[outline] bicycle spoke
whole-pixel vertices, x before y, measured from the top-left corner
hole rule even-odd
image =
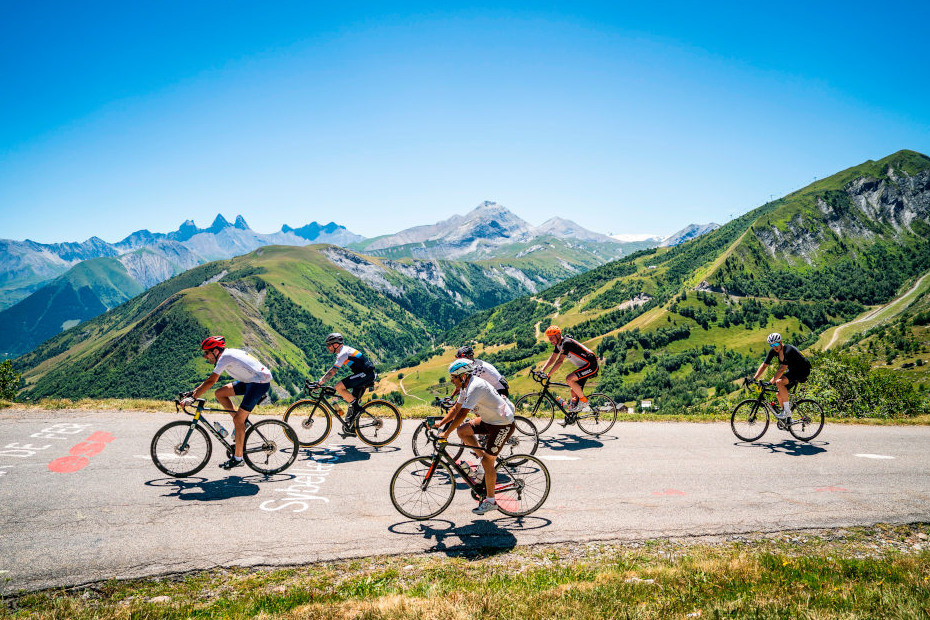
[[[444,462],[427,457],[416,457],[402,464],[395,473],[391,481],[390,492],[392,503],[401,514],[413,519],[428,519],[440,514],[451,502],[455,492],[455,484],[454,475],[449,467]]]

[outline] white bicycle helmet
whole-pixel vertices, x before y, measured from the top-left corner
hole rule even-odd
[[[767,337],[767,343],[771,346],[773,346],[781,343],[782,339],[781,334],[774,332]]]

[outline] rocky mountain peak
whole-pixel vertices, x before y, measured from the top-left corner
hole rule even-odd
[[[242,215],[238,215],[234,223],[234,227],[241,230],[248,230],[250,229],[243,216]]]
[[[210,227],[205,232],[217,233],[226,228],[233,226],[221,215],[223,214],[218,214]]]

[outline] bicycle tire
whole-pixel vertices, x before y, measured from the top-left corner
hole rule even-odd
[[[517,454],[522,454],[533,455],[537,451],[539,444],[539,434],[535,426],[530,419],[517,414],[514,418],[514,423],[515,427],[514,431],[499,454],[497,458],[507,458]]]
[[[770,423],[767,407],[761,404],[758,399],[748,399],[741,402],[735,407],[731,416],[731,428],[735,436],[742,441],[749,442],[756,441],[764,435]]]
[[[584,410],[576,414],[576,423],[582,431],[592,436],[599,436],[610,430],[615,424],[617,417],[617,408],[614,402],[606,395],[602,393],[593,393],[588,396],[588,404]]]
[[[212,452],[212,443],[206,431],[201,426],[197,425],[190,434],[186,447],[182,449],[181,445],[190,430],[191,422],[180,420],[169,423],[159,429],[151,440],[150,451],[153,462],[158,469],[167,475],[180,478],[194,475],[203,469],[210,459]]]
[[[252,425],[247,429],[244,438],[243,456],[247,465],[254,470],[265,475],[270,475],[281,472],[291,466],[296,459],[299,451],[299,445],[292,428],[284,422],[274,419],[267,419]]]
[[[418,425],[413,434],[411,441],[413,454],[417,456],[431,456],[432,452],[431,450],[432,444],[427,435],[427,430],[425,421]],[[459,459],[464,451],[464,447],[459,447],[455,453],[451,451],[447,450],[447,454],[455,461]]]
[[[538,433],[541,434],[549,428],[554,420],[556,407],[550,398],[545,397],[544,393],[540,392],[533,392],[522,397],[516,402],[515,409],[516,414],[521,415],[531,420],[536,428]]]
[[[444,461],[424,456],[420,456],[408,460],[395,471],[390,484],[390,497],[395,509],[407,518],[418,520],[430,519],[442,513],[451,503],[456,490],[456,483],[452,470]]]
[[[363,406],[362,410],[356,418],[354,428],[359,439],[370,446],[377,447],[385,446],[397,438],[401,430],[402,422],[401,416],[397,408],[390,402],[383,400],[371,400]]]
[[[824,414],[822,408],[818,402],[808,399],[802,399],[793,404],[791,415],[792,421],[789,427],[789,431],[796,439],[807,442],[811,441],[818,436],[822,429],[824,424]]]
[[[497,478],[495,489],[495,497],[499,511],[509,516],[525,516],[538,510],[546,500],[550,491],[551,479],[547,468],[538,458],[528,455],[515,455],[499,460],[496,468]]]
[[[311,447],[321,444],[328,436],[332,427],[332,417],[329,411],[317,401],[312,399],[304,399],[296,402],[287,409],[284,416],[284,422],[289,424],[293,431],[298,442],[301,447]]]

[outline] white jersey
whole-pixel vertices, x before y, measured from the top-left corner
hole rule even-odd
[[[228,373],[233,379],[245,383],[269,383],[273,380],[270,371],[255,358],[243,350],[228,347],[219,357],[214,368],[214,373],[220,375],[224,372]]]
[[[512,402],[500,395],[492,385],[479,377],[472,375],[467,385],[460,393],[457,401],[462,407],[478,415],[482,421],[492,425],[506,425],[514,422],[515,407]]]
[[[489,383],[497,390],[501,390],[505,389],[502,374],[490,363],[479,360],[473,360],[475,370],[472,375],[483,379]]]

